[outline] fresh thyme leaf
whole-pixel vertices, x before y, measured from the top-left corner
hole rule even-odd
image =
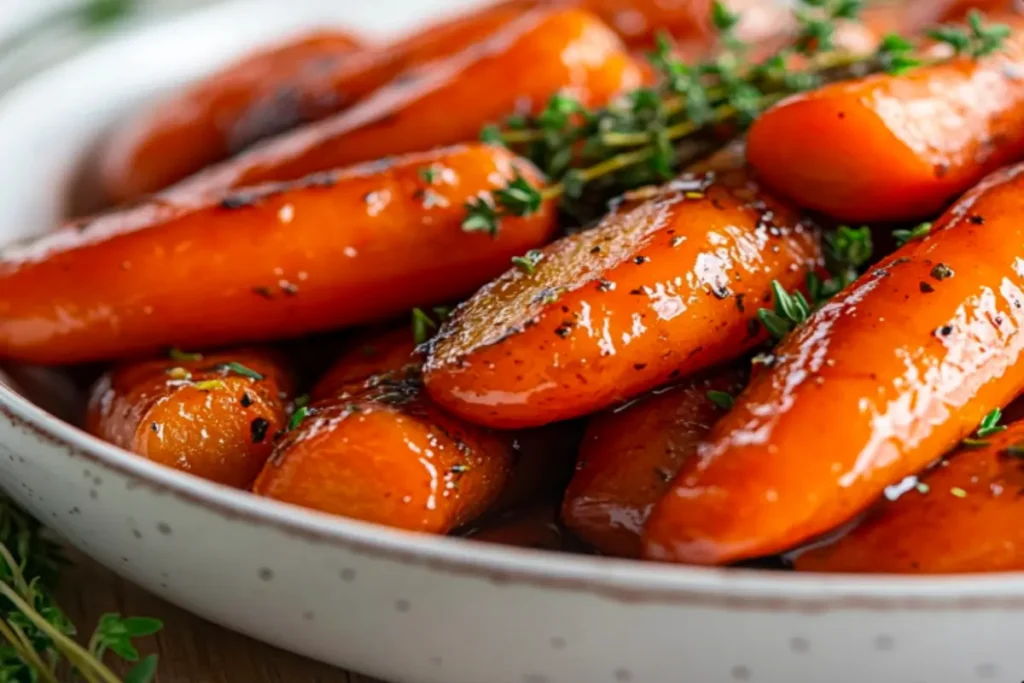
[[[929,222],[924,222],[911,229],[898,229],[893,231],[893,236],[896,242],[897,247],[901,247],[910,242],[921,238],[929,234],[933,224]]]
[[[772,287],[775,303],[774,309],[761,308],[758,312],[758,318],[774,338],[780,339],[797,326],[807,320],[810,315],[811,308],[802,293],[798,292],[790,295],[778,281],[772,281]]]
[[[535,267],[543,258],[543,252],[535,249],[529,251],[523,256],[512,257],[511,261],[513,265],[526,274],[531,276],[535,271]]]
[[[894,34],[888,34],[882,40],[877,51],[876,56],[883,69],[891,74],[900,75],[922,64],[921,60],[913,56],[914,52],[914,45],[901,36]]]
[[[264,375],[248,367],[241,363],[232,361],[233,362],[221,363],[215,366],[217,370],[231,373],[258,381],[265,379]]]
[[[182,362],[201,361],[203,358],[203,354],[199,353],[189,353],[177,348],[171,348],[168,353],[169,358],[177,362]]]
[[[499,228],[499,214],[495,206],[492,195],[486,194],[470,200],[465,204],[466,214],[461,227],[464,232],[486,232],[493,237],[497,236]]]
[[[154,679],[156,672],[158,659],[156,655],[149,655],[141,660],[137,665],[130,670],[123,680],[123,683],[150,683]]]
[[[926,33],[930,38],[951,47],[955,54],[976,58],[988,55],[998,50],[1002,47],[1005,40],[1010,34],[1010,28],[1003,24],[985,24],[983,14],[975,9],[968,14],[967,29],[956,26],[946,25],[931,29]]]
[[[419,308],[412,309],[412,325],[414,341],[418,345],[422,344],[427,341],[438,328],[438,324],[425,312]]]
[[[516,168],[514,178],[503,188],[495,191],[494,196],[505,214],[517,216],[529,216],[536,212],[540,207],[542,200],[542,196],[539,190],[533,186],[521,175],[520,171]]]
[[[287,431],[293,431],[299,427],[309,415],[311,410],[308,406],[304,405],[296,408],[290,419],[287,427]]]
[[[427,166],[419,170],[419,176],[429,185],[433,185],[437,177],[437,169],[432,166]]]
[[[727,392],[715,390],[709,390],[707,393],[707,398],[718,407],[729,411],[734,405],[734,397]]]
[[[976,436],[980,439],[984,439],[1000,432],[1005,431],[1007,427],[999,424],[1002,417],[1002,410],[995,408],[983,418],[976,432]]]
[[[733,12],[720,0],[714,0],[712,7],[712,21],[717,30],[721,32],[731,31],[738,24],[740,17],[739,13]]]
[[[481,142],[492,144],[504,144],[502,132],[500,127],[494,124],[486,125],[481,131],[480,138]]]

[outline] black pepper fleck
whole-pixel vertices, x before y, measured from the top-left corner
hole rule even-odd
[[[267,434],[270,425],[269,421],[262,417],[258,417],[253,420],[250,425],[250,430],[252,439],[252,443],[257,444],[263,442]]]
[[[953,269],[943,263],[939,263],[931,270],[930,274],[932,278],[941,281],[953,277],[954,273]]]
[[[254,403],[251,397],[247,392],[243,392],[240,401],[241,406],[245,408],[249,407]]]
[[[633,260],[636,265],[641,265],[650,261],[649,257],[639,255],[635,256]]]
[[[933,286],[928,283],[924,281],[920,281],[920,291],[923,293],[931,293],[935,291]]]

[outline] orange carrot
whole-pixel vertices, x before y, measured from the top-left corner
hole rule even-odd
[[[591,413],[665,383],[743,354],[766,338],[756,319],[758,308],[770,298],[772,279],[798,288],[821,259],[815,231],[794,212],[759,192],[756,185],[742,171],[721,172],[713,183],[708,176],[686,176],[668,185],[631,194],[628,206],[609,216],[599,227],[560,240],[534,254],[529,270],[511,269],[456,309],[433,343],[424,370],[427,389],[440,406],[479,424],[507,428],[538,425]]]
[[[991,409],[1006,405],[1024,389],[1024,210],[1024,165],[993,174],[945,213],[926,238],[907,243],[824,306],[776,348],[774,366],[756,374],[731,411],[716,426],[698,458],[683,467],[669,492],[659,501],[645,529],[645,555],[652,559],[717,565],[790,549],[853,518],[878,498],[886,487],[920,471],[970,433]]]
[[[188,197],[222,189],[269,181],[291,180],[314,172],[375,158],[477,139],[484,124],[501,121],[512,112],[540,111],[555,92],[567,92],[587,105],[601,105],[625,90],[641,85],[643,73],[616,36],[593,15],[574,9],[529,11],[488,38],[447,59],[436,61],[414,70],[343,113],[267,141],[168,190],[172,197]]]
[[[567,542],[564,530],[558,522],[557,516],[558,508],[554,503],[543,503],[520,509],[512,510],[486,522],[479,527],[471,530],[465,537],[474,541],[518,547],[551,550],[565,550]]]
[[[762,115],[748,132],[748,159],[767,185],[800,204],[844,220],[885,221],[920,219],[933,215],[991,171],[1024,155],[1024,80],[1018,76],[1024,71],[1024,20],[1013,21],[1016,30],[1000,52],[979,60],[965,58],[917,69],[903,75],[884,74],[833,84],[785,100]]]
[[[320,396],[334,395],[311,404],[308,416],[281,440],[253,488],[257,494],[325,512],[407,529],[443,534],[476,518],[490,506],[505,485],[514,460],[512,437],[470,425],[446,414],[422,394],[416,364],[336,386],[321,384],[313,393]],[[385,341],[385,357],[395,359],[405,340],[395,338]],[[348,373],[336,369],[328,375],[329,383]],[[347,365],[353,360],[350,354],[341,358],[339,365]]]
[[[243,349],[206,355],[186,360],[166,358],[125,364],[104,375],[95,386],[89,404],[86,425],[90,433],[151,460],[226,485],[243,488],[251,485],[271,452],[275,435],[287,425],[286,403],[294,390],[294,380],[284,360],[267,351]]]
[[[79,227],[72,226],[0,251],[0,356],[51,364],[116,357],[172,346],[194,348],[289,336],[387,317],[421,304],[441,303],[469,293],[506,268],[510,257],[548,241],[556,228],[554,211],[548,203],[530,217],[505,222],[498,236],[463,231],[464,202],[505,182],[517,170],[536,183],[538,176],[531,166],[503,149],[479,144],[437,150],[310,177],[298,182],[249,188],[197,202],[160,203],[115,213]]]
[[[684,462],[696,455],[698,446],[709,433],[713,425],[725,411],[709,396],[709,392],[722,392],[720,400],[738,393],[744,385],[744,372],[731,370],[654,391],[625,406],[594,415],[588,422],[575,473],[566,492],[562,508],[562,520],[571,531],[604,554],[639,558],[641,551],[641,533],[645,520]]]
[[[799,571],[897,573],[949,573],[1024,570],[1024,527],[1020,523],[1024,502],[1021,493],[1024,489],[1024,423],[1016,423],[1004,432],[986,438],[982,447],[963,447],[919,477],[919,483],[895,499],[880,501],[862,523],[833,543],[808,550],[796,557],[795,566]]]

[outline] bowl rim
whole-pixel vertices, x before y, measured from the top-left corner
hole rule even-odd
[[[720,609],[813,612],[854,609],[874,612],[1015,609],[1024,608],[1024,573],[965,574],[941,576],[818,574],[766,570],[675,565],[484,544],[465,539],[401,530],[369,522],[325,514],[217,484],[146,460],[96,437],[52,415],[0,383],[0,414],[14,425],[69,454],[108,469],[130,480],[131,485],[174,497],[220,517],[289,534],[316,544],[326,544],[360,555],[422,567],[432,571],[508,584],[586,593],[621,602],[712,607]]]
[[[156,464],[102,440],[52,415],[0,383],[0,414],[23,432],[129,479],[132,485],[175,497],[220,517],[289,534],[317,544],[325,544],[357,554],[412,565],[431,571],[494,582],[589,594],[620,602],[740,610],[819,612],[854,609],[876,612],[909,611],[1024,609],[1024,572],[935,576],[818,574],[749,569],[686,566],[497,546],[456,538],[401,530],[367,522],[321,513],[231,488]],[[236,0],[192,11],[170,21],[125,31],[65,62],[34,75],[4,94],[16,98],[33,88],[36,80],[65,68],[74,68],[93,51],[124,49],[159,32],[174,32],[216,14],[254,8],[250,0]]]

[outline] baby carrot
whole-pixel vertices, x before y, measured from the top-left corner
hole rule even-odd
[[[513,438],[462,422],[439,409],[423,395],[415,364],[336,389],[336,395],[310,405],[303,421],[293,420],[292,428],[278,444],[254,486],[254,493],[320,511],[400,528],[443,534],[472,520],[487,509],[503,489],[514,459]],[[328,393],[324,386],[317,393]]]
[[[575,9],[529,11],[494,33],[491,37],[452,56],[407,72],[403,77],[342,113],[267,141],[172,188],[171,195],[177,197],[270,181],[291,180],[314,172],[376,158],[478,139],[483,125],[501,121],[511,113],[539,112],[556,92],[565,92],[587,105],[602,105],[623,91],[641,85],[642,72],[616,35],[591,14]]]
[[[426,388],[437,402],[454,413],[479,424],[507,428],[539,425],[594,412],[657,386],[743,354],[765,339],[756,312],[770,297],[773,278],[798,288],[821,259],[816,231],[791,210],[762,194],[747,175],[737,170],[719,173],[713,183],[708,175],[686,176],[661,188],[650,188],[631,195],[628,204],[591,230],[569,236],[531,254],[455,310],[433,342],[424,370]]]
[[[437,150],[313,176],[294,183],[263,185],[192,202],[166,202],[115,213],[78,227],[69,226],[25,244],[0,249],[0,356],[51,364],[110,358],[174,346],[194,348],[287,336],[385,318],[421,304],[437,304],[467,294],[506,268],[510,257],[547,242],[556,228],[554,211],[545,203],[530,217],[505,222],[497,236],[463,231],[464,202],[520,173],[537,183],[533,167],[501,148],[477,144]]]
[[[907,243],[816,312],[776,348],[774,365],[756,374],[731,411],[714,428],[699,457],[683,467],[669,492],[658,502],[645,530],[645,555],[652,559],[715,565],[775,553],[794,547],[851,519],[878,498],[886,487],[920,471],[974,430],[989,410],[1006,405],[1024,389],[1024,204],[1024,165],[993,174],[946,212],[927,237]]]
[[[725,412],[728,401],[743,388],[745,372],[729,370],[654,391],[624,406],[595,415],[588,422],[574,475],[565,494],[561,519],[572,532],[604,554],[639,558],[641,551],[641,533],[645,520],[684,462],[696,455],[698,445],[706,438],[712,426]]]
[[[919,483],[894,500],[881,500],[854,529],[831,544],[815,547],[797,556],[794,566],[801,571],[896,573],[949,573],[1024,570],[1024,527],[1020,522],[1024,504],[1021,493],[1024,488],[1024,423],[1015,423],[1004,432],[987,437],[977,445],[963,447],[919,477]]]
[[[1024,155],[1024,35],[1021,20],[1014,21],[1015,31],[999,52],[978,60],[958,58],[947,63],[922,67],[901,75],[882,74],[834,84],[789,98],[763,114],[752,126],[747,139],[748,159],[766,185],[799,204],[844,220],[891,221],[928,218],[993,170]]]
[[[270,454],[276,434],[287,425],[286,404],[294,389],[294,380],[284,360],[266,350],[245,349],[206,355],[190,354],[188,358],[167,358],[124,364],[103,375],[94,388],[89,403],[86,423],[88,432],[153,461],[226,485],[242,488],[250,486]]]

